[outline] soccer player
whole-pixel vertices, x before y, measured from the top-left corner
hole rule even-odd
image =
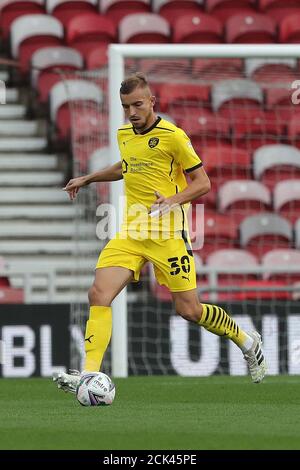
[[[122,81],[120,91],[120,99],[129,124],[123,125],[117,132],[121,161],[99,172],[71,179],[64,189],[72,201],[81,188],[93,182],[102,182],[124,180],[126,200],[125,217],[121,231],[103,249],[97,262],[94,282],[89,291],[90,312],[86,327],[85,340],[86,355],[84,372],[99,371],[104,354],[110,342],[112,326],[111,303],[126,285],[139,279],[141,269],[148,260],[153,264],[157,281],[168,287],[171,292],[176,312],[185,319],[201,326],[212,333],[229,339],[237,345],[247,362],[252,381],[257,384],[263,380],[266,370],[266,364],[262,349],[262,341],[258,332],[244,332],[223,308],[209,304],[201,303],[197,295],[195,266],[188,231],[186,211],[190,202],[202,196],[210,190],[210,182],[201,162],[185,132],[171,123],[157,116],[154,110],[155,99],[143,74],[137,73]],[[79,374],[54,373],[53,378],[61,389],[74,393],[80,377]],[[187,182],[185,174],[190,177]]]

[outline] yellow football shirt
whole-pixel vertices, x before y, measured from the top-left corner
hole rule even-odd
[[[130,123],[119,128],[117,135],[120,152],[125,189],[126,205],[122,230],[138,238],[139,236],[147,238],[150,233],[168,233],[171,238],[176,231],[188,230],[186,217],[189,204],[178,206],[169,214],[159,217],[149,217],[150,207],[156,202],[155,190],[165,197],[169,197],[183,190],[187,185],[185,174],[201,166],[202,162],[194,150],[190,141],[184,131],[167,121],[158,117],[155,123],[148,129],[139,135]]]

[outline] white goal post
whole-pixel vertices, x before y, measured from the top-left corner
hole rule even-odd
[[[112,44],[109,49],[109,132],[111,159],[112,165],[119,160],[119,151],[116,136],[116,130],[124,123],[123,111],[120,103],[119,94],[120,84],[125,74],[125,58],[241,58],[300,58],[300,50],[298,45],[225,45],[161,45],[122,45]],[[127,305],[126,290],[124,290],[113,303],[113,314],[112,361],[112,376],[117,377],[128,377],[127,330]],[[120,197],[123,193],[123,185],[122,181],[111,184],[111,202],[114,206],[118,215]]]

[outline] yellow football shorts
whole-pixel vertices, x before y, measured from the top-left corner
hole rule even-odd
[[[149,261],[153,264],[155,276],[159,284],[167,286],[171,292],[182,291],[188,291],[196,288],[196,280],[195,265],[190,243],[186,235],[184,233],[181,238],[167,239],[152,239],[136,240],[132,238],[118,238],[118,234],[114,239],[110,240],[101,253],[97,262],[96,269],[105,267],[120,266],[133,271],[134,275],[134,281],[138,281],[140,276],[140,272],[145,263]]]

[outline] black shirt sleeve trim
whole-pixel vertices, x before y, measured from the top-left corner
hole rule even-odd
[[[187,173],[189,173],[197,169],[198,168],[202,167],[203,165],[203,164],[201,161],[200,163],[191,168],[183,170]]]

